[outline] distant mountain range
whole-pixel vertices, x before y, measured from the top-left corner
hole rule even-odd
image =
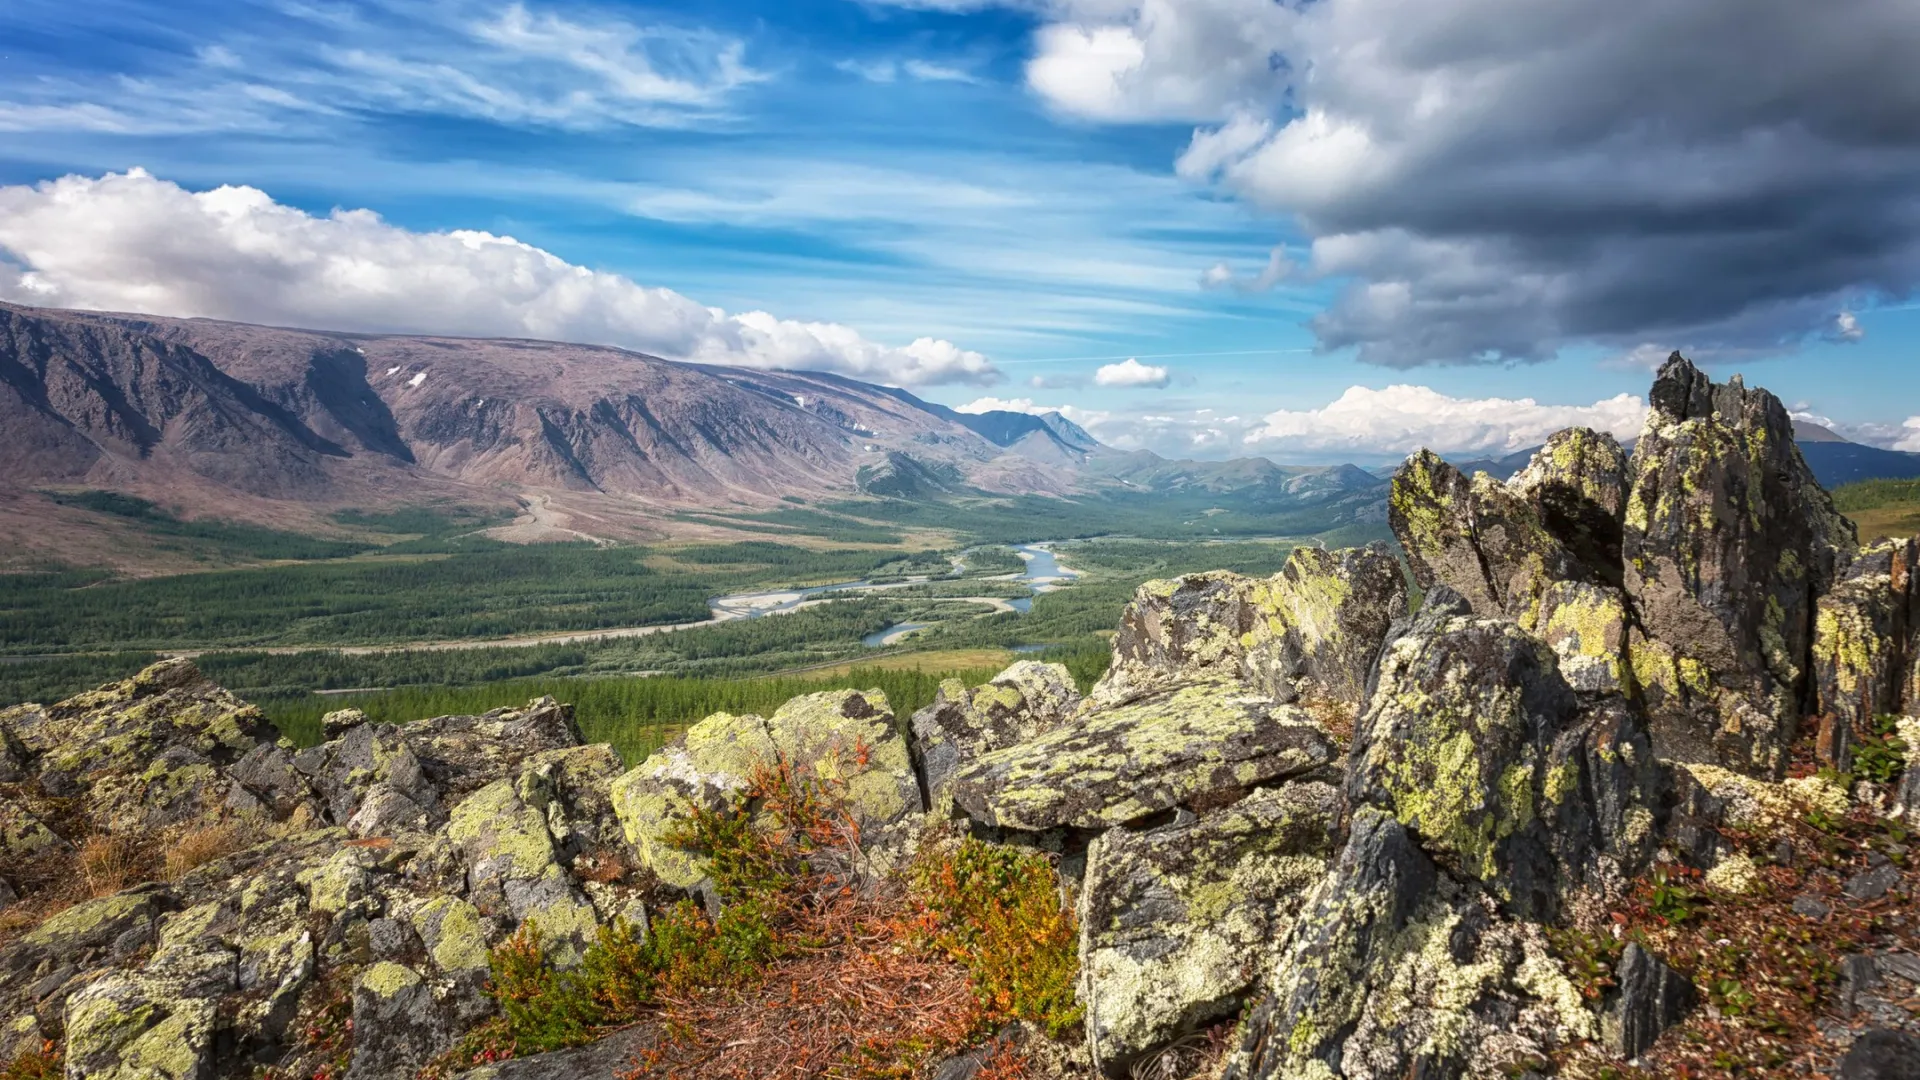
[[[1920,477],[1920,454],[1880,448],[1853,442],[1823,426],[1802,420],[1795,423],[1795,440],[1809,466],[1822,485],[1830,490],[1844,484],[1873,479],[1907,479]],[[1531,447],[1502,457],[1467,459],[1453,462],[1463,473],[1486,472],[1502,480],[1509,478],[1526,466],[1540,447]],[[1375,471],[1375,475],[1390,475],[1397,466]]]
[[[631,517],[855,497],[911,498],[1005,494],[1061,496],[1175,491],[1307,506],[1350,498],[1363,515],[1383,481],[1353,467],[1286,468],[1267,461],[1183,462],[1111,449],[1059,414],[963,413],[898,390],[822,373],[753,370],[673,362],[620,349],[532,341],[359,334],[272,328],[214,321],[0,306],[0,495],[54,488],[106,488],[159,499],[187,514],[293,521],[287,508],[395,506],[445,500],[527,504],[522,492],[548,492],[568,507]]]

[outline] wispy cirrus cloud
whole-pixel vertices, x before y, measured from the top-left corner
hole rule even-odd
[[[681,23],[643,22],[605,10],[579,13],[519,2],[397,0],[391,3],[271,4],[239,0],[215,40],[196,43],[168,63],[151,62],[105,76],[0,79],[0,130],[160,134],[202,131],[269,131],[360,111],[462,117],[520,126],[588,129],[624,126],[683,127],[724,116],[732,92],[767,77],[746,59],[746,44],[736,37]]]

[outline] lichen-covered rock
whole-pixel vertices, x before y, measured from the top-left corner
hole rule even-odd
[[[375,811],[360,822],[355,835],[374,835],[382,826],[407,824],[430,828],[447,820],[438,787],[429,780],[422,765],[398,726],[368,723],[351,727],[341,739],[303,750],[294,757],[293,764],[325,805],[328,822],[345,826],[354,821],[363,806],[371,804]]]
[[[31,761],[27,768],[40,789],[53,797],[81,799],[94,826],[107,832],[158,828],[218,812],[231,787],[224,768],[276,735],[257,709],[204,678],[189,660],[177,659],[155,664],[130,679],[76,696],[52,707],[23,706],[0,713],[0,726],[9,730]]]
[[[550,792],[537,781],[522,785],[503,779],[475,792],[457,806],[435,848],[450,849],[464,869],[468,900],[485,916],[507,919],[516,925],[531,921],[538,925],[544,949],[556,963],[565,968],[578,963],[599,927],[596,909],[567,870],[568,863],[549,823]],[[438,854],[429,850],[421,858],[432,862]]]
[[[1554,433],[1524,468],[1507,482],[1507,488],[1539,507],[1543,524],[1586,569],[1606,575],[1609,568],[1618,568],[1622,561],[1622,520],[1625,510],[1629,461],[1626,453],[1612,435],[1585,428],[1573,428]]]
[[[1511,621],[1459,616],[1436,610],[1422,615],[1409,633],[1392,643],[1383,654],[1371,706],[1355,735],[1347,782],[1351,800],[1383,808],[1416,833],[1423,848],[1455,875],[1480,882],[1513,913],[1536,918],[1551,915],[1568,889],[1618,879],[1651,854],[1660,784],[1650,749],[1632,714],[1617,697],[1584,705],[1561,677],[1554,652]]]
[[[956,775],[950,788],[957,806],[983,825],[1029,831],[1059,828],[1107,828],[1322,768],[1335,759],[1338,747],[1314,719],[1297,707],[1271,704],[1271,699],[1238,683],[1208,682],[1155,692],[1135,702],[1087,712],[1072,726],[979,758]]]
[[[430,983],[418,972],[402,964],[382,960],[365,969],[354,984],[352,1002],[354,1049],[347,1077],[351,1080],[379,1080],[410,1076],[451,1044],[458,1031],[434,997]]]
[[[1912,705],[1907,686],[1914,664],[1920,661],[1920,540],[1884,541],[1865,550],[1841,575],[1839,583],[1817,603],[1812,654],[1820,711],[1840,724],[1841,730],[1864,729],[1879,715],[1897,714]]]
[[[49,828],[25,801],[0,793],[0,863],[9,865],[68,846],[65,840]]]
[[[697,889],[708,879],[704,859],[671,846],[664,839],[674,820],[694,806],[720,810],[750,785],[755,770],[783,761],[840,788],[863,834],[877,832],[923,809],[909,754],[884,695],[876,690],[821,693],[793,699],[769,718],[720,714],[708,717],[613,784],[612,801],[627,840],[643,863],[667,886]]]
[[[1408,556],[1418,582],[1426,589],[1441,583],[1459,593],[1481,617],[1505,615],[1533,628],[1545,590],[1555,582],[1580,580],[1588,574],[1568,548],[1548,529],[1542,507],[1484,472],[1470,479],[1430,450],[1410,456],[1393,477],[1389,498],[1390,523]]]
[[[912,716],[911,726],[930,803],[937,812],[950,802],[945,789],[959,767],[985,754],[1040,736],[1066,724],[1080,708],[1082,699],[1070,673],[1063,665],[1021,660],[984,685],[970,689],[956,679],[944,680],[931,704]]]
[[[1258,790],[1237,803],[1196,820],[1146,832],[1112,829],[1091,844],[1079,907],[1082,992],[1089,1046],[1104,1069],[1122,1074],[1140,1056],[1200,1024],[1236,1010],[1245,992],[1269,969],[1288,933],[1303,893],[1320,880],[1333,849],[1340,806],[1338,792],[1328,784],[1302,783]]]
[[[90,984],[69,1000],[66,1023],[66,1076],[79,1080],[200,1080],[211,1072],[217,1021],[215,1002],[203,997],[173,997],[146,985],[139,978],[113,973]]]
[[[1621,590],[1621,519],[1626,458],[1611,436],[1581,428],[1556,433],[1523,471],[1503,485],[1484,473],[1470,480],[1430,451],[1416,454],[1396,473],[1390,498],[1391,520],[1421,584],[1453,589],[1481,617],[1507,616],[1544,639],[1561,658],[1564,675],[1578,689],[1595,693],[1622,692],[1630,687],[1625,662],[1629,623],[1627,601]]]
[[[1771,393],[1747,390],[1737,377],[1727,385],[1716,385],[1676,353],[1662,368],[1651,391],[1652,411],[1633,453],[1623,541],[1625,582],[1644,633],[1630,642],[1631,663],[1649,714],[1655,745],[1666,758],[1715,762],[1759,775],[1779,772],[1808,696],[1814,597],[1826,593],[1856,546],[1854,528],[1835,508],[1800,456],[1786,409]]]
[[[1406,581],[1397,561],[1384,544],[1334,552],[1308,547],[1295,548],[1282,572],[1261,580],[1220,571],[1143,585],[1128,608],[1115,641],[1112,667],[1092,696],[1097,705],[1113,704],[1174,683],[1198,680],[1240,680],[1285,704],[1309,699],[1345,708],[1349,721],[1363,700],[1368,668],[1394,621],[1406,615]]]
[[[529,760],[546,753],[581,746],[583,741],[570,705],[558,703],[551,696],[535,699],[523,707],[498,709],[479,716],[463,715],[440,717],[404,725],[400,730],[426,776],[449,806],[496,780],[519,774]]]
[[[1224,1075],[1229,1080],[1283,1080],[1340,1077],[1350,1080],[1397,1080],[1410,1076],[1499,1077],[1509,1068],[1558,1045],[1597,1034],[1594,1018],[1550,956],[1538,927],[1506,920],[1485,897],[1451,882],[1420,849],[1404,826],[1379,810],[1356,810],[1348,842],[1329,874],[1311,892],[1260,1003],[1249,1013]]]

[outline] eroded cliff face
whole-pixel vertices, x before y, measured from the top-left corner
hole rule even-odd
[[[325,744],[301,750],[276,742],[255,711],[178,660],[56,706],[0,711],[0,896],[33,913],[36,868],[72,865],[75,845],[122,833],[171,836],[245,823],[256,843],[8,929],[0,944],[0,1052],[53,1041],[71,1077],[237,1077],[270,1065],[284,1075],[412,1076],[499,1007],[486,989],[490,954],[531,923],[554,970],[577,966],[603,927],[645,925],[674,896],[724,914],[741,868],[686,840],[681,824],[701,810],[743,829],[790,829],[791,806],[743,799],[772,764],[823,777],[836,796],[848,850],[814,853],[833,881],[874,888],[950,847],[1047,857],[1077,924],[1074,1026],[1006,1033],[971,1054],[863,1064],[946,1078],[972,1075],[1017,1047],[1029,1076],[1204,1076],[1249,1080],[1623,1074],[1637,1058],[1655,1074],[1696,1044],[1764,1073],[1776,1059],[1850,1077],[1915,1050],[1920,911],[1903,819],[1920,827],[1920,589],[1913,540],[1856,551],[1851,530],[1803,468],[1770,395],[1710,383],[1676,357],[1654,385],[1655,416],[1632,455],[1597,432],[1563,431],[1510,483],[1462,475],[1431,454],[1414,455],[1393,482],[1392,521],[1424,598],[1417,612],[1391,549],[1301,550],[1271,579],[1208,573],[1142,586],[1122,617],[1110,672],[1084,696],[1063,667],[1024,661],[980,688],[953,683],[910,719],[873,691],[809,695],[765,717],[716,714],[633,768],[580,738],[560,704],[393,727],[335,714]],[[605,1046],[488,1067],[491,1076],[611,1075],[649,1035],[638,1029]],[[322,1051],[298,1036],[328,1016],[352,1019],[352,1040]],[[759,997],[776,1030],[793,1005]]]

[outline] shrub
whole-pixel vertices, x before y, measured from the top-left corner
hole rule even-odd
[[[30,1050],[20,1054],[0,1068],[0,1080],[60,1080],[63,1076],[63,1064],[62,1053],[56,1044],[47,1041],[37,1050]]]
[[[1021,1019],[1039,1023],[1056,1035],[1080,1021],[1083,1011],[1074,998],[1078,975],[1077,934],[1073,914],[1063,905],[1055,867],[1049,857],[968,839],[945,853],[921,859],[915,871],[915,890],[925,912],[931,943],[968,969],[982,1004],[994,1020]]]

